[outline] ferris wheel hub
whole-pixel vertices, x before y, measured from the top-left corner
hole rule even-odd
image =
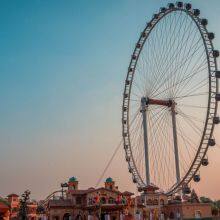
[[[142,108],[143,106],[154,105],[158,105],[170,107],[174,106],[177,104],[173,101],[175,100],[169,99],[168,100],[154,99],[146,97],[142,97],[141,100]]]

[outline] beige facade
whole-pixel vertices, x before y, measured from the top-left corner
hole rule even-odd
[[[179,197],[170,198],[162,192],[157,187],[152,184],[140,190],[142,193],[138,196],[132,197],[133,194],[129,192],[120,192],[111,178],[106,179],[105,186],[97,189],[91,188],[84,190],[80,190],[78,184],[79,184],[75,177],[72,177],[68,183],[68,188],[66,192],[66,198],[62,197],[49,200],[47,207],[47,215],[50,220],[87,220],[130,220],[134,219],[139,220],[148,220],[182,219],[207,218],[211,218],[211,205],[199,203],[195,196],[195,192],[193,190],[193,196],[189,197],[189,201],[181,201]]]
[[[186,203],[176,204],[172,204],[168,206],[165,207],[167,216],[174,216],[174,219],[177,215],[177,213],[180,213],[181,218],[184,219],[190,219],[195,218],[199,219],[204,218],[208,218],[212,217],[211,206],[210,204],[198,203],[194,203],[184,202]]]
[[[47,211],[49,219],[53,220],[70,219],[86,219],[95,220],[100,218],[103,219],[109,219],[116,220],[120,219],[124,215],[128,215],[130,208],[132,205],[132,201],[131,197],[133,194],[129,192],[120,192],[116,186],[114,181],[110,178],[106,179],[105,186],[97,189],[91,188],[86,190],[82,190],[78,189],[78,181],[73,176],[68,183],[68,187],[65,198],[53,199],[48,201]]]

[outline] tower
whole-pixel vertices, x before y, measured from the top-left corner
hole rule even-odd
[[[70,178],[68,182],[68,190],[78,190],[78,182],[77,178],[73,176],[73,177]]]
[[[115,183],[111,177],[110,177],[106,179],[105,184],[105,188],[111,190],[117,190],[116,186],[115,188]]]

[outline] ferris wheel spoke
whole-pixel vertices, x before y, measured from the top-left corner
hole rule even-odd
[[[174,99],[177,97],[183,96],[186,95],[190,95],[191,93],[198,92],[200,89],[201,91],[201,92],[206,88],[202,88],[206,86],[207,88],[209,81],[210,80],[206,77],[204,78],[199,82],[198,81],[198,85],[197,85],[190,83],[191,84],[187,83],[189,84],[184,86],[186,87],[184,88],[179,89],[178,94],[175,94]]]
[[[198,71],[194,72],[188,76],[185,77],[181,82],[182,83],[178,83],[176,89],[176,93],[175,91],[174,97],[178,95],[180,95],[180,90],[182,90],[190,84],[188,83],[191,83],[191,87],[193,86],[192,83],[193,80],[191,80],[199,75],[197,74],[199,74],[205,70],[207,69],[207,63],[206,63],[202,65],[196,70]],[[204,80],[208,80],[208,78],[206,75],[205,79],[202,79],[202,83],[203,81]]]
[[[180,137],[184,138],[184,139],[186,142],[187,138],[186,140],[183,135],[183,133],[182,135],[178,129],[177,134],[178,132],[178,137]],[[180,158],[183,158],[183,155],[181,151],[181,147],[179,150],[180,150]],[[187,143],[188,141],[188,145],[186,145],[187,147],[189,145],[190,146],[192,147],[193,146],[192,143],[191,144],[188,140]],[[183,167],[183,163],[181,161],[181,167]],[[187,162],[184,158],[184,163],[188,163]],[[196,149],[194,147],[194,149],[196,153]],[[173,150],[172,153],[174,154]],[[169,126],[172,127],[172,125]],[[171,144],[172,146],[172,143]]]
[[[182,116],[182,117],[185,121],[192,129],[197,135],[201,136],[202,132],[202,129],[197,126],[191,119],[188,118],[190,117],[184,117],[181,113],[180,116]]]
[[[130,142],[133,144],[135,142],[138,130],[139,130],[140,126],[141,117],[139,117],[133,124],[133,125],[129,130],[129,132],[130,136],[129,134],[130,140]]]
[[[133,90],[131,95],[137,97],[135,98],[140,98],[141,96],[136,93],[135,93]]]
[[[148,93],[150,93],[151,89],[152,91],[153,84],[155,79],[157,79],[158,75],[162,75],[161,71],[159,71],[159,65],[157,59],[158,61],[158,57],[153,56],[155,57],[154,58],[151,63],[152,69],[152,76],[150,80],[151,81],[149,91]]]
[[[179,115],[193,121],[195,123],[196,122],[204,125],[205,123],[205,121],[204,121],[199,118],[192,115],[186,114],[183,112],[181,110],[179,114],[181,114]]]
[[[138,90],[140,95],[138,96],[141,97],[144,93],[145,95],[145,92],[143,88],[139,88],[141,87],[134,81],[133,80],[133,84]]]
[[[140,115],[136,115],[138,116],[136,120],[135,119],[131,125],[130,124],[129,132],[131,132],[135,131],[136,132],[137,131],[137,127],[140,123],[141,119],[141,116]]]
[[[203,53],[201,53],[200,57],[199,55],[196,61],[193,62],[195,62],[194,66],[193,66],[191,71],[189,71],[190,63],[191,65],[192,61],[189,63],[188,64],[184,72],[183,73],[183,68],[179,75],[181,76],[182,74],[182,77],[178,77],[181,79],[179,80],[184,79],[184,77],[187,72],[187,71],[192,72],[194,72],[194,68],[198,65],[198,63],[201,59],[203,57]],[[182,83],[182,88],[184,88],[187,84],[188,86],[188,83],[192,82],[191,79],[187,79],[189,80],[187,81],[183,84]],[[178,93],[178,89],[176,89],[175,94]],[[196,76],[195,74],[191,77],[195,77]],[[205,65],[204,63],[203,65]]]
[[[169,67],[168,64],[169,66],[169,62],[176,57],[178,57],[176,56],[182,52],[178,50],[178,49],[181,49],[181,45],[178,45],[177,49],[177,50],[174,50],[174,52],[170,59],[170,60],[168,60],[168,56],[166,56],[164,63],[163,61],[163,66],[166,66],[162,68],[164,69],[163,73],[167,72],[167,71]],[[187,39],[186,39],[184,43],[188,42],[187,41]],[[164,76],[162,75],[161,74],[159,78]],[[191,28],[190,24],[189,27]]]
[[[194,97],[193,93],[196,91],[197,91],[205,86],[207,86],[209,82],[207,78],[206,79],[202,79],[202,80],[198,86],[195,86],[191,88],[186,91],[184,91],[185,93],[179,96],[175,97],[175,99],[180,97],[184,98],[190,96],[188,97],[192,97],[192,94]],[[204,95],[205,95],[205,93],[207,94],[209,92],[202,92],[204,93],[197,93],[199,97],[201,94]]]
[[[170,183],[168,179],[170,173],[170,175],[174,172],[171,169],[172,165],[169,163],[172,161],[171,156],[171,150],[169,146],[172,146],[172,142],[170,132],[171,129],[169,128],[168,124],[170,120],[170,116],[169,118],[167,114],[165,122],[165,126],[164,130],[166,131],[166,140],[167,140],[166,144],[162,144],[164,150],[162,151],[164,152],[163,155],[164,155],[163,158],[165,158],[165,162],[166,168],[165,170],[165,166],[161,166],[164,167],[163,173],[164,173],[166,177],[167,175],[167,178],[165,178],[165,183],[166,185],[170,185]],[[166,150],[167,148],[169,152],[166,152]],[[174,179],[172,176],[171,179]]]
[[[167,59],[162,59],[161,66],[160,66],[162,70],[164,68],[162,68],[166,62],[168,58],[168,57],[163,55],[165,55],[165,52],[166,54],[169,49],[170,51],[173,46],[177,38],[176,39],[176,35],[175,31],[178,26],[177,24],[179,24],[179,18],[181,17],[181,13],[179,13],[179,15],[178,22],[177,20],[174,24],[170,22],[169,28],[168,30],[167,28],[168,32],[167,34],[171,37],[169,37],[169,42],[167,38],[167,40],[166,45],[165,43],[166,47],[165,50],[162,52],[164,52],[162,57],[160,58],[164,58],[164,57]],[[176,16],[172,16],[174,17],[173,20],[173,21],[175,20]],[[171,27],[173,27],[174,25],[174,28],[172,32]],[[177,32],[178,34],[179,32],[179,31]],[[175,39],[174,40],[174,41],[171,40]],[[178,29],[180,30],[180,28]]]
[[[157,154],[158,154],[157,164],[158,164],[160,170],[162,170],[163,178],[163,179],[167,179],[165,177],[165,166],[168,167],[169,167],[167,163],[166,157],[163,157],[167,154],[163,153],[164,152],[166,148],[165,147],[166,144],[164,143],[168,143],[168,138],[167,134],[168,132],[166,123],[165,125],[165,120],[167,120],[167,114],[166,114],[161,125],[160,124],[160,128],[163,128],[160,130],[160,134],[158,136],[164,137],[158,140],[157,148],[158,150]]]
[[[196,147],[196,144],[191,138],[184,134],[184,132],[182,132],[182,135],[179,130],[178,128],[177,132],[178,136],[184,135],[182,136],[185,137],[185,141],[189,143],[188,144],[192,147],[195,145]],[[170,128],[172,128],[172,125],[169,125]],[[198,149],[194,148],[195,151],[198,151],[196,150]]]
[[[132,94],[137,94],[135,95],[139,97],[139,98],[143,96],[144,92],[143,88],[141,88],[138,82],[134,80],[132,83],[134,87],[133,86]]]
[[[199,48],[193,52],[194,53],[189,56],[184,60],[182,62],[178,67],[179,68],[177,68],[170,73],[165,79],[166,80],[161,81],[163,82],[159,84],[159,85],[154,91],[151,95],[154,96],[152,95],[156,92],[155,91],[159,90],[157,89],[161,87],[159,86],[161,86],[169,80],[176,74],[178,73],[178,69],[179,69],[184,65],[188,62],[187,61],[191,59],[202,45],[202,43]],[[198,40],[197,44],[199,42]]]
[[[202,124],[200,125],[205,125],[205,121],[201,120],[201,119],[191,115],[183,113],[182,111],[180,114],[182,117],[185,117],[189,119],[190,120],[194,120],[192,121]]]
[[[151,120],[151,118],[149,118],[149,127],[152,127],[150,134],[150,138],[152,139],[149,140],[152,145],[151,149],[152,157],[153,158],[154,158],[153,162],[152,163],[152,167],[158,167],[159,161],[157,162],[155,161],[156,155],[158,155],[156,151],[158,148],[159,147],[154,144],[158,143],[156,144],[159,145],[159,143],[156,137],[161,135],[157,133],[162,131],[159,130],[160,127],[161,129],[163,122],[164,124],[164,120],[163,120],[166,115],[166,111],[164,111],[164,113],[160,115],[161,116],[157,118],[157,123],[155,126],[155,121]]]
[[[131,142],[133,147],[132,150],[132,157],[134,157],[135,161],[136,165],[137,164],[137,160],[136,162],[137,155],[136,157],[138,150],[137,142],[139,137],[140,137],[140,133],[139,131],[141,128],[141,123],[139,122],[136,127],[136,129],[133,133],[135,134],[132,135]],[[130,158],[129,159],[130,161]]]
[[[160,126],[159,126],[161,122],[161,118],[163,118],[163,116],[164,116],[166,112],[165,111],[161,112],[161,114],[155,119],[153,121],[153,118],[155,118],[155,114],[152,114],[152,117],[148,117],[149,125],[152,129],[150,131],[154,130],[156,131],[158,130]],[[157,138],[154,136],[154,134],[151,135],[155,137],[153,138]],[[155,122],[156,120],[156,124]],[[152,123],[153,122],[155,123]]]
[[[153,71],[152,70],[152,65],[149,65],[151,64],[147,62],[149,62],[147,56],[146,58],[144,54],[140,57],[140,64],[136,67],[138,74],[139,75],[143,75],[141,80],[140,78],[139,81],[139,82],[143,84],[143,82],[145,82],[143,86],[145,91],[144,95],[146,93],[148,93],[147,88],[150,86],[151,80],[149,77],[148,71],[151,72],[155,72]],[[147,71],[145,70],[150,69]]]
[[[191,105],[183,104],[178,104],[178,107],[182,107],[181,106],[189,108],[198,108],[207,109],[207,106]]]
[[[176,50],[179,48],[183,48],[183,45],[184,39],[186,35],[188,28],[186,31],[187,24],[186,26],[187,22],[185,22],[185,25],[183,29],[184,30],[183,33],[184,33],[182,37],[183,38],[179,37],[178,46]],[[175,64],[174,62],[175,66],[175,70],[176,69],[179,62],[180,62],[182,51],[182,49],[180,49],[178,54],[177,55]],[[174,82],[175,82],[177,77],[176,76],[175,74]],[[188,34],[187,41],[188,43],[189,36]],[[180,33],[182,28],[179,30],[179,35]],[[193,25],[190,25],[190,31],[192,26]],[[186,47],[186,45],[184,48],[185,51]],[[185,53],[184,51],[183,55]],[[182,27],[182,25],[180,26]],[[189,29],[189,26],[188,27]]]
[[[160,61],[160,64],[163,57],[163,55],[160,55],[165,53],[162,53],[168,49],[168,45],[166,44],[162,44],[166,46],[163,47],[163,49],[161,53],[157,55],[156,59],[152,60],[155,61],[155,60],[158,61],[156,60]],[[157,79],[158,77],[158,75],[154,74],[154,76],[153,80]],[[163,69],[161,67],[161,63],[160,65],[160,69]]]
[[[174,63],[175,69],[179,68],[178,67],[179,62],[180,64],[180,56],[182,60],[184,56],[182,58],[181,56],[182,54],[186,54],[185,53],[187,47],[185,44],[184,47],[182,47],[183,43],[183,39],[179,44],[178,46],[180,45],[179,49],[181,50],[175,50],[178,51],[175,56],[172,62],[171,60],[170,63],[169,67],[170,71],[168,72],[172,72],[171,71]],[[169,86],[173,84],[174,84],[174,83],[176,79],[179,74],[175,74],[174,77],[170,78],[170,81],[167,81],[167,83]],[[186,39],[186,43],[184,43],[184,44],[188,43],[190,35],[188,35]],[[191,24],[190,31],[192,26]],[[172,91],[169,92],[172,94]],[[185,37],[185,35],[182,36]],[[184,48],[184,50],[181,49]],[[182,52],[183,50],[183,53]]]
[[[208,95],[208,92],[205,92],[201,93],[195,93],[190,95],[188,94],[189,95],[184,95],[175,97],[175,99],[180,99],[187,98],[191,97],[200,96]]]
[[[190,38],[191,34],[189,34],[187,38],[187,43],[186,45],[182,45],[183,50],[183,54],[182,52],[181,50],[179,53],[184,55],[180,58],[182,59],[187,58],[189,55],[191,50],[189,50],[195,46],[192,45],[194,45],[198,46],[196,45],[202,40],[199,38],[195,45],[194,39],[195,41],[196,34],[194,34],[192,39],[190,40]],[[193,59],[188,59],[184,66],[183,64],[179,69],[177,68],[178,71],[176,72],[179,74],[175,74],[175,76],[177,79],[178,80],[182,77],[185,75],[183,74],[182,73],[185,66],[187,70],[188,69],[190,65],[190,63],[187,63],[188,61],[191,62],[192,60]],[[189,43],[191,41],[191,43],[188,47],[188,41]],[[196,52],[196,49],[195,50]],[[175,84],[175,81],[174,82]]]
[[[166,44],[164,39],[166,38],[159,38],[162,39],[162,44],[160,48],[161,48],[162,52],[161,51],[161,56],[159,60],[163,60],[161,59],[163,58],[165,53],[167,49],[167,42]],[[161,28],[163,31],[162,33],[164,33],[168,34],[168,29],[165,28],[165,25],[161,25],[159,26],[163,27],[163,29]],[[153,83],[153,80],[157,79],[158,76],[156,75],[152,75],[154,76],[152,80]],[[167,17],[165,17],[165,21],[164,21],[167,25]],[[152,87],[152,82],[150,85],[150,91]]]
[[[152,64],[154,68],[153,69],[154,71],[152,73],[152,78],[154,76],[155,77],[158,75],[162,74],[161,73],[158,66],[158,55],[155,55],[155,52],[152,52],[151,57],[152,55],[153,59],[151,66]],[[151,91],[151,87],[150,85],[150,89]],[[152,50],[155,51],[155,49]],[[157,75],[156,74],[157,72]]]
[[[178,137],[180,137],[184,138],[185,142],[188,142],[188,145],[186,145],[187,147],[189,145],[190,146],[194,148],[191,149],[194,149],[196,153],[197,148],[196,150],[195,147],[194,147],[193,146],[194,142],[193,144],[191,143],[189,142],[191,141],[185,141],[188,139],[185,139],[183,134],[179,131],[179,128],[177,131]],[[183,155],[180,147],[179,149],[181,156],[180,154],[181,157],[179,158],[183,158]],[[184,162],[185,163],[187,163],[186,159]],[[181,166],[184,166],[182,164],[181,162]],[[172,127],[172,125],[169,126]],[[174,154],[174,153],[172,150],[173,154]],[[180,144],[179,148],[180,146],[181,146]]]
[[[162,74],[162,63],[165,51],[166,52],[170,47],[171,49],[171,45],[167,42],[163,44],[166,45],[166,48],[163,48],[162,53],[162,57],[161,54],[157,54],[156,58],[154,57],[155,62],[156,60],[156,65],[160,71],[156,71],[160,74],[159,75],[155,75],[154,73],[154,80],[158,78],[158,76],[161,76]],[[172,33],[171,35],[170,33],[171,38],[173,36],[175,42],[176,39],[174,35],[175,29],[176,29],[176,25],[174,25],[175,27]],[[175,17],[174,15],[173,22]],[[169,31],[171,31],[170,29]],[[180,15],[179,16],[180,18]],[[159,62],[161,63],[158,63]]]
[[[207,69],[207,62],[205,62],[205,59],[207,58],[203,58],[203,60],[201,60],[203,56],[202,52],[200,56],[198,56],[197,60],[194,61],[195,64],[194,65],[191,69],[191,70],[188,71],[190,73],[187,75],[191,74],[191,77],[190,77],[186,80],[183,79],[187,77],[188,76],[184,77],[186,75],[188,69],[187,67],[184,73],[181,72],[181,74],[184,76],[180,79],[184,81],[184,83],[183,84],[179,84],[179,85],[176,89],[174,97],[177,93],[178,95],[179,90],[182,89],[188,85],[193,82],[193,78],[198,76],[198,72],[199,73],[205,69]],[[198,64],[200,60],[200,65],[198,65]],[[191,64],[188,64],[188,68],[190,65]]]
[[[147,78],[147,72],[146,70],[148,66],[148,69],[151,68],[151,65],[149,65],[149,62],[147,58],[143,56],[145,55],[143,54],[144,55],[140,57],[140,61],[139,63],[141,64],[137,65],[136,69],[137,71],[136,73],[138,77],[138,82],[143,84],[144,81],[146,83],[141,87],[145,87],[143,88],[144,92],[145,93],[148,86],[148,81],[146,80]]]
[[[168,90],[171,89],[171,88],[179,85],[179,87],[181,87],[181,83],[182,83],[188,79],[190,79],[190,80],[202,71],[207,68],[206,66],[204,69],[200,70],[196,71],[198,72],[193,72],[192,74],[188,75],[183,79],[182,80],[177,82],[170,87],[169,87],[162,91],[159,91],[159,93],[156,93],[154,96],[156,97],[160,95],[162,93],[163,93]],[[205,80],[209,79],[207,77],[206,76]],[[175,98],[176,93],[174,96]]]
[[[143,147],[143,145],[141,146],[143,138],[142,135],[142,127],[140,130],[139,137],[137,141],[137,145],[136,150],[137,148],[136,152],[137,156],[135,161],[137,165],[137,166],[141,172],[141,168],[142,162],[144,157],[142,157],[142,154],[144,150]]]
[[[197,152],[197,148],[195,147],[196,145],[190,138],[186,136],[182,128],[181,123],[178,124],[179,135],[183,140],[184,144],[186,148],[185,149],[187,150],[188,156],[189,158],[193,156],[192,154],[192,150],[193,150],[195,154]],[[190,146],[190,150],[189,148]]]
[[[187,57],[184,61],[184,62],[181,63],[179,67],[178,67],[173,71],[171,73],[169,78],[165,81],[163,82],[165,83],[171,81],[172,81],[173,77],[175,77],[177,74],[178,76],[180,71],[181,73],[181,68],[185,66],[183,65],[188,65],[188,63],[186,62],[190,61],[190,58],[193,57],[198,50],[199,49],[195,50],[195,52]]]
[[[130,99],[131,102],[136,102],[134,103],[139,102],[141,101],[137,99]]]
[[[190,73],[185,76],[186,70],[184,74],[182,74],[182,71],[181,74],[182,75],[184,76],[180,79],[182,80],[178,80],[178,82],[174,82],[176,83],[172,86],[177,86],[175,90],[176,90],[175,94],[177,93],[179,88],[185,88],[183,87],[187,84],[186,83],[185,81],[188,79],[187,83],[188,81],[192,81],[192,78],[196,76],[197,76],[198,73],[200,73],[200,71],[204,70],[199,68],[203,67],[203,65],[200,65],[196,71],[195,72],[192,70],[188,72]],[[207,63],[203,64],[206,65],[206,64]],[[184,81],[185,83],[183,83]]]
[[[140,114],[140,110],[138,108],[134,113],[130,115],[131,120],[129,124],[130,128],[131,127],[135,120],[138,116],[140,117],[140,116],[139,112]]]
[[[190,151],[188,145],[191,146],[191,144],[189,145],[189,144],[186,140],[183,134],[183,132],[180,124],[178,122],[178,126],[180,133],[179,138],[180,136],[183,141],[183,143],[185,147],[184,149],[186,149],[187,156],[188,160],[188,162],[186,162],[186,165],[188,165],[192,163],[193,156],[192,154],[192,150],[194,150],[195,154],[196,153],[196,149],[195,148],[191,148],[193,149],[191,150]],[[185,155],[185,151],[182,153],[182,157],[184,157],[183,155]],[[180,148],[180,152],[182,152],[181,149],[183,148]],[[187,170],[184,170],[184,174],[186,171]]]

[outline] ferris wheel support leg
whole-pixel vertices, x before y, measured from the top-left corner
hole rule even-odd
[[[174,148],[175,160],[176,174],[176,178],[178,184],[180,181],[180,175],[179,160],[178,145],[177,137],[176,122],[176,115],[175,106],[173,103],[173,107],[172,105],[171,110],[172,120],[173,134]]]
[[[147,127],[147,121],[146,112],[147,110],[146,99],[144,96],[141,100],[141,110],[143,118],[143,129],[144,141],[145,157],[146,174],[146,182],[148,186],[150,183],[150,176],[149,165],[149,161],[148,144]]]

